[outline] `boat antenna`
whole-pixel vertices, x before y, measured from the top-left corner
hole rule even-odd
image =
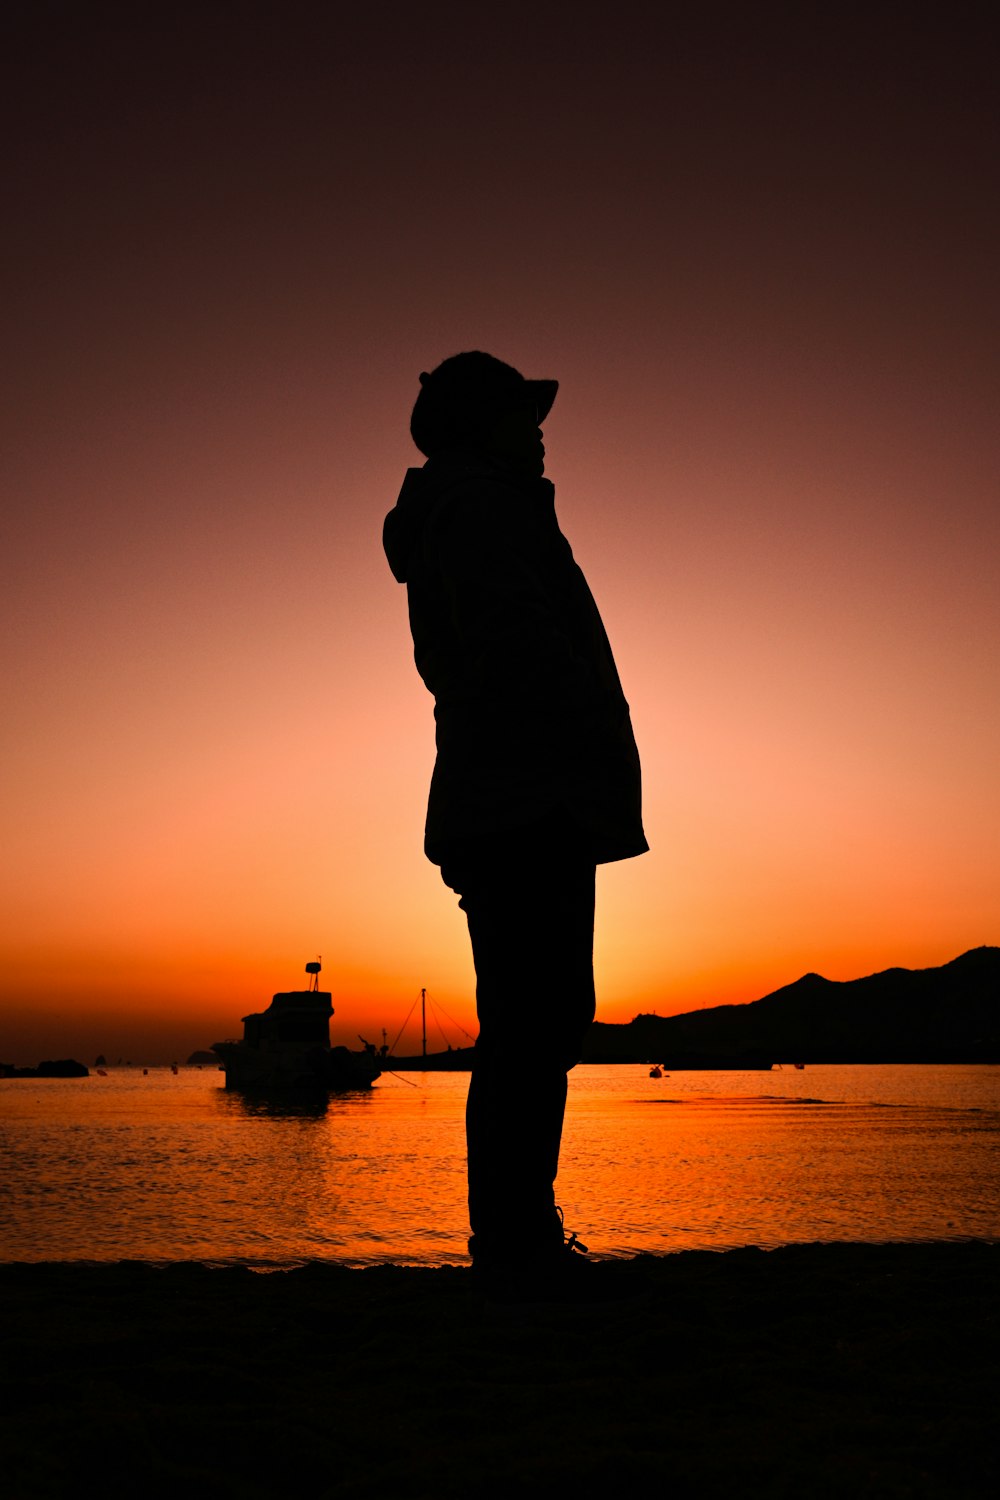
[[[308,992],[318,992],[319,975],[321,971],[321,955],[319,955],[316,961],[310,962],[305,966],[305,972],[311,976],[308,988]]]

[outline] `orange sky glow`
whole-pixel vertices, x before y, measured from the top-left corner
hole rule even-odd
[[[183,13],[147,46],[141,16],[104,34],[37,18],[21,37],[21,142],[10,189],[11,387],[5,410],[3,825],[0,1060],[96,1054],[163,1062],[225,1037],[321,952],[336,1041],[396,1032],[421,985],[474,1033],[474,979],[463,916],[420,847],[433,750],[432,705],[413,668],[404,598],[381,555],[380,525],[415,454],[406,429],[418,373],[463,348],[484,348],[561,388],[544,435],[560,520],[598,600],[613,644],[642,755],[649,855],[599,871],[596,963],[601,1020],[754,999],[812,969],[839,980],[895,965],[924,968],[1000,938],[1000,735],[995,273],[997,196],[987,185],[989,86],[973,37],[872,24],[861,47],[829,17],[822,38],[790,19],[637,24],[611,36],[586,4],[570,37],[554,7],[469,55],[442,5],[390,32],[359,16],[332,37],[320,7],[276,9],[237,37]]]

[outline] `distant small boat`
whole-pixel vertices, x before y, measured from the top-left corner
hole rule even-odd
[[[319,961],[306,964],[306,971],[311,977],[309,990],[275,993],[267,1010],[243,1016],[244,1034],[243,1040],[227,1040],[212,1045],[225,1073],[227,1090],[320,1090],[337,1091],[369,1088],[381,1072],[373,1046],[357,1054],[342,1046],[330,1047],[329,1022],[333,1012],[330,992],[318,991]]]
[[[655,1064],[649,1071],[649,1077],[655,1079],[662,1078],[663,1074],[661,1067]]]
[[[429,1000],[433,1010],[435,1003],[427,994],[426,988],[422,988],[419,996],[421,1008],[422,1049],[420,1055],[395,1056],[392,1049],[384,1043],[378,1054],[381,1061],[393,1071],[472,1071],[475,1055],[475,1045],[468,1033],[464,1033],[472,1044],[467,1047],[453,1047],[449,1042],[445,1052],[427,1052],[427,1018],[426,1009]],[[393,1046],[398,1042],[409,1020],[409,1015]],[[375,1053],[373,1044],[365,1043],[366,1048]],[[415,1000],[410,1015],[417,1004]]]

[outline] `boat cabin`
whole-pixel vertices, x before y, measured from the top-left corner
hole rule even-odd
[[[274,993],[270,1006],[265,1011],[243,1016],[244,1042],[251,1047],[258,1047],[264,1042],[288,1043],[329,1048],[329,1022],[333,1012],[330,993],[313,990]]]

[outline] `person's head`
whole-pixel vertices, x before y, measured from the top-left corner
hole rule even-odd
[[[514,368],[481,351],[471,351],[448,358],[431,372],[420,374],[421,389],[411,416],[410,431],[416,445],[428,458],[447,450],[466,449],[490,454],[522,474],[541,475],[544,469],[544,450],[540,428],[556,397],[557,381],[526,379]]]

